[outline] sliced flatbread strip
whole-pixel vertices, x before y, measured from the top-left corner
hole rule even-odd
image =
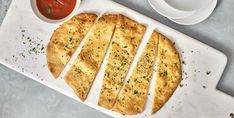
[[[181,66],[180,57],[176,49],[173,44],[169,39],[164,36],[160,34],[159,36],[158,55],[158,59],[156,77],[156,82],[154,94],[154,99],[152,111],[152,114],[156,113],[169,99],[181,81],[182,79]]]
[[[56,79],[63,70],[65,66],[68,62],[73,54],[88,31],[94,23],[97,16],[96,14],[88,13],[82,13],[75,16],[68,21],[64,23],[58,28],[55,30],[53,34],[47,47],[46,54],[48,67],[50,71]]]
[[[153,68],[154,63],[156,58],[156,54],[158,41],[158,34],[157,32],[153,32],[153,33],[141,55],[141,56],[128,81],[127,82],[124,86],[113,108],[113,110],[119,112],[123,114],[131,115],[143,112],[144,111],[144,107],[147,99],[148,91],[152,74]]]
[[[145,26],[141,25],[125,16],[119,14],[115,32],[113,37],[113,41],[111,45],[110,56],[109,54],[107,65],[104,76],[101,91],[99,98],[98,105],[99,105],[108,109],[112,108],[115,102],[116,98],[123,83],[123,81],[133,60],[133,59],[138,48],[145,31]]]
[[[94,28],[89,35],[87,40],[81,50],[81,51],[76,60],[65,77],[65,79],[68,84],[75,92],[79,98],[83,101],[85,100],[95,77],[103,60],[103,59],[108,47],[114,31],[117,19],[117,15],[103,15],[98,21]]]

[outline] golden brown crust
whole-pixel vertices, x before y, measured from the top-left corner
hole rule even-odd
[[[91,32],[81,51],[76,60],[65,77],[65,79],[69,86],[71,86],[79,98],[83,101],[85,100],[87,96],[92,85],[94,79],[98,71],[103,59],[109,45],[112,35],[114,31],[117,19],[117,15],[103,15],[98,21],[94,28]]]
[[[153,106],[152,110],[152,114],[156,113],[169,99],[179,84],[182,79],[181,66],[180,57],[176,49],[173,44],[169,39],[164,36],[160,34],[159,37],[159,43],[158,48],[159,46],[158,53],[158,60],[156,76],[156,81]]]
[[[153,33],[141,55],[141,56],[128,81],[127,82],[124,86],[113,108],[113,110],[127,115],[131,115],[143,112],[144,110],[145,103],[147,99],[148,91],[150,83],[151,75],[152,75],[153,67],[156,57],[157,46],[158,42],[158,34],[157,32],[153,32]]]
[[[122,85],[122,83],[126,75],[134,57],[145,31],[145,26],[141,25],[125,16],[119,14],[115,32],[113,37],[113,41],[111,45],[111,49],[110,54],[108,58],[107,67],[106,66],[103,82],[99,99],[98,104],[100,106],[110,109],[112,108],[114,104],[119,91]]]
[[[64,23],[58,28],[55,30],[53,34],[47,47],[46,54],[48,67],[50,71],[55,78],[57,78],[64,68],[77,48],[84,37],[93,24],[97,16],[96,14],[88,13],[82,13],[75,16],[71,19]]]

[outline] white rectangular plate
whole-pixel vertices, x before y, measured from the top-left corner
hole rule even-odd
[[[183,64],[183,79],[182,83],[183,87],[178,87],[171,98],[163,107],[160,111],[153,115],[150,115],[152,99],[152,94],[153,86],[155,82],[155,78],[153,78],[148,98],[144,112],[140,114],[131,116],[123,116],[125,117],[146,117],[169,118],[222,118],[229,117],[229,115],[234,109],[234,98],[216,90],[216,86],[221,76],[227,62],[227,58],[224,54],[173,29],[123,6],[108,0],[90,0],[82,2],[78,12],[96,12],[99,16],[104,13],[121,13],[147,26],[147,30],[136,56],[139,57],[140,53],[144,47],[153,30],[156,30],[174,41],[177,48],[180,53],[185,64]],[[63,79],[54,80],[46,65],[45,49],[41,49],[41,45],[46,46],[53,32],[60,24],[50,24],[42,21],[35,16],[31,8],[30,0],[13,0],[11,5],[0,30],[0,62],[5,65],[29,77],[70,97],[80,101],[69,86],[65,83]],[[116,117],[122,116],[121,114],[97,106],[97,102],[102,81],[103,72],[106,62],[106,58],[95,80],[88,97],[84,103],[111,116]],[[136,64],[138,58],[135,58],[131,70],[134,64]]]

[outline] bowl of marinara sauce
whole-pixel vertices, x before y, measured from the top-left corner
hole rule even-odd
[[[58,23],[63,21],[73,16],[76,12],[80,4],[80,0],[31,0],[31,5],[33,10],[36,15],[37,16],[42,20],[46,22],[53,23]]]

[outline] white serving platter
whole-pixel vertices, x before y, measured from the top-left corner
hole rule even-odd
[[[217,90],[216,86],[222,74],[227,62],[227,57],[221,52],[179,32],[154,20],[116,3],[108,0],[88,0],[82,1],[81,5],[77,13],[84,12],[93,12],[98,14],[99,16],[104,13],[121,13],[147,26],[146,32],[130,70],[132,70],[137,61],[138,58],[153,30],[156,30],[174,41],[184,63],[183,66],[183,79],[182,83],[183,87],[178,87],[170,99],[163,107],[160,111],[153,115],[150,115],[152,99],[155,78],[152,79],[149,95],[144,112],[140,114],[131,116],[124,116],[118,113],[97,106],[97,103],[102,80],[103,73],[106,62],[106,56],[99,72],[94,82],[87,100],[83,103],[113,117],[136,117],[143,118],[141,117],[172,118],[228,118],[230,113],[234,111],[234,98]],[[2,24],[0,31],[0,63],[31,78],[32,79],[39,82],[80,102],[79,98],[75,95],[71,88],[67,85],[63,79],[64,73],[72,63],[79,51],[80,46],[59,79],[55,80],[50,73],[46,65],[46,61],[45,50],[42,46],[46,47],[52,33],[61,24],[51,24],[41,21],[33,12],[31,8],[30,0],[13,0],[6,16]]]

